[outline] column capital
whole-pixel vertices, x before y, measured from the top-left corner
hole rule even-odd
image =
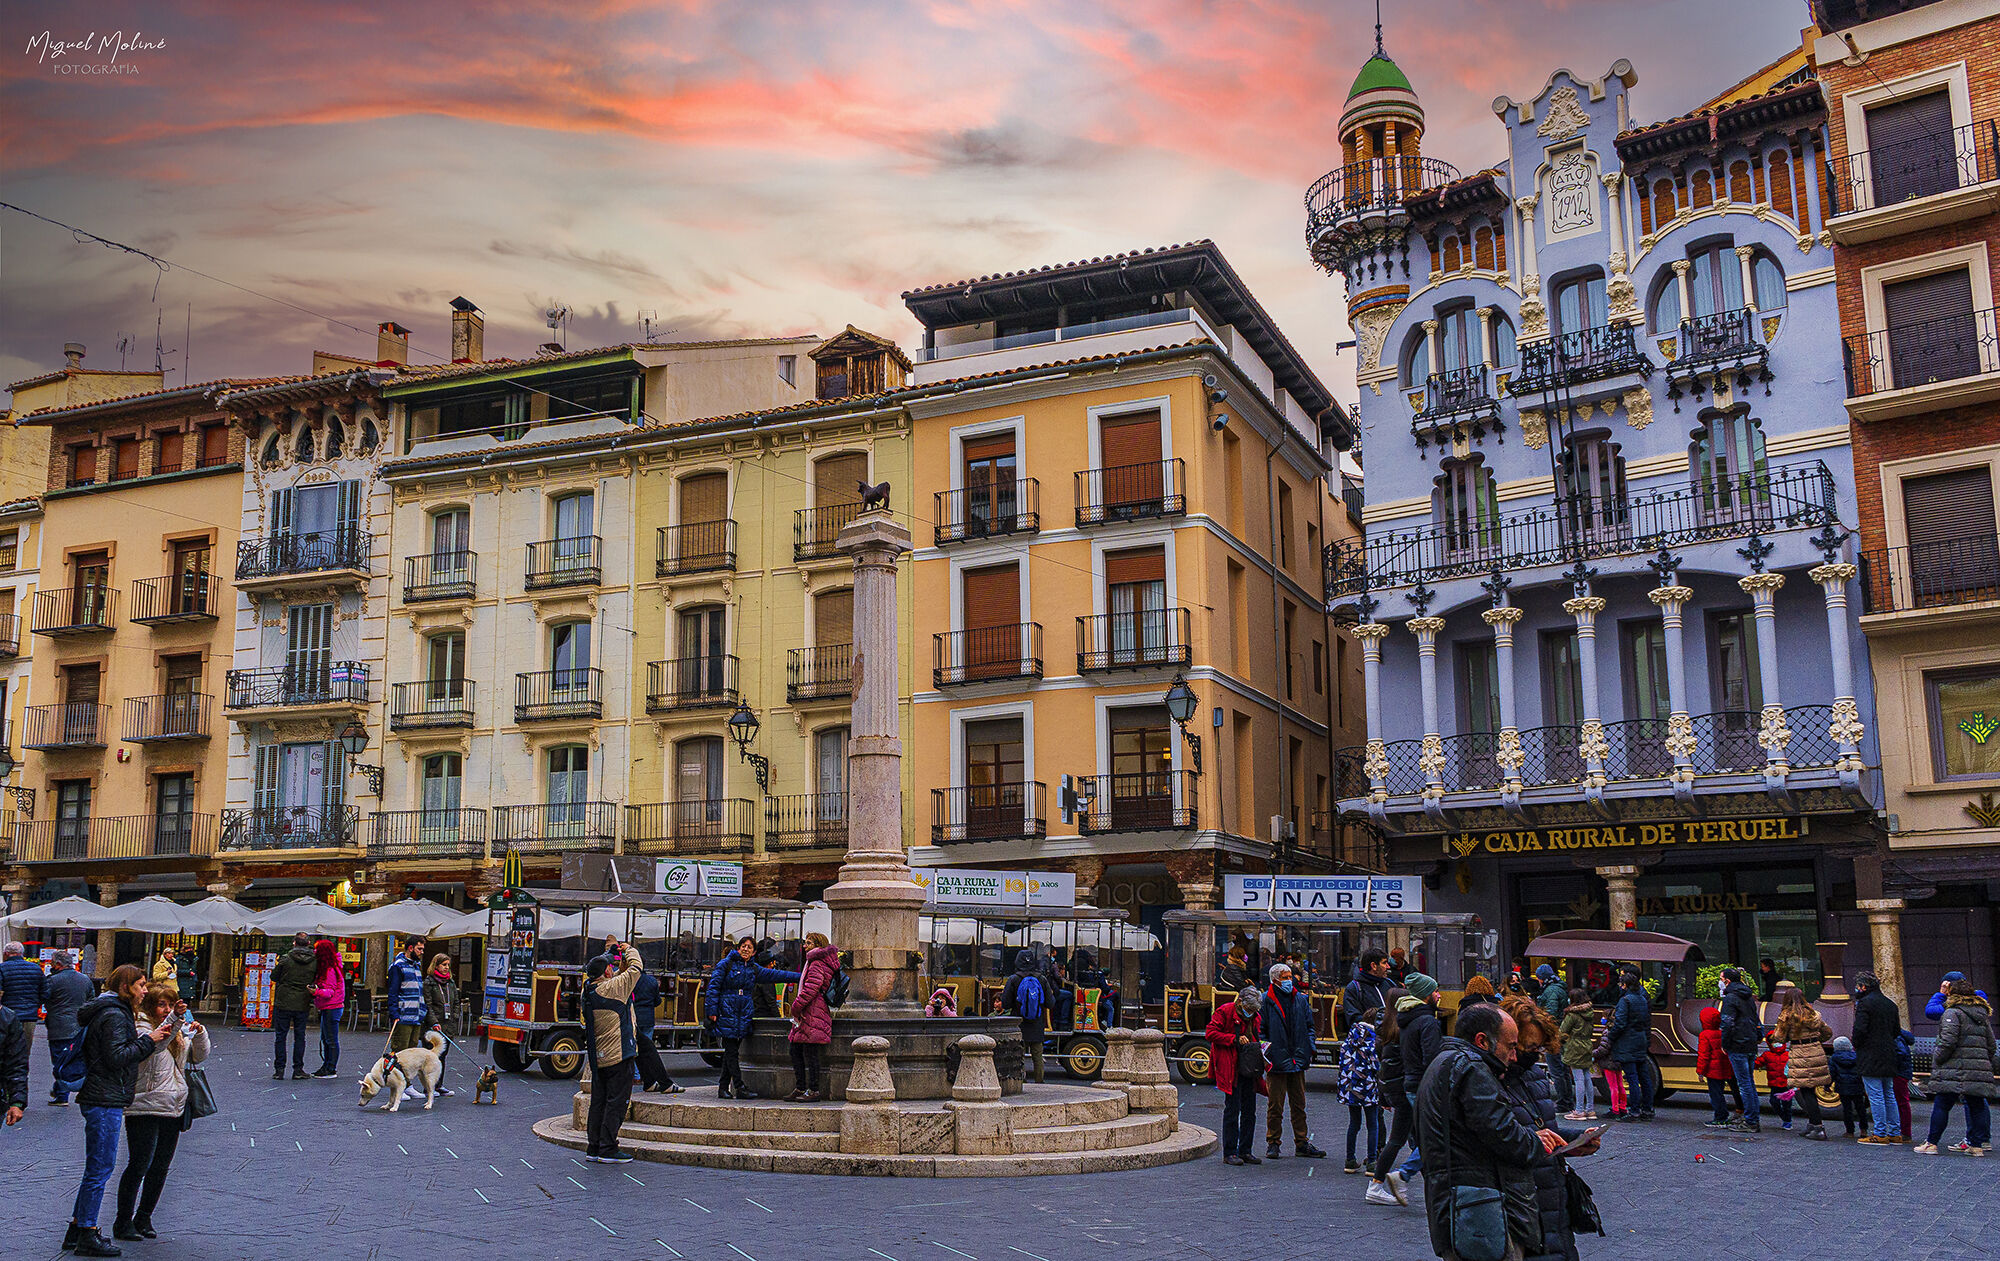
[[[1763,591],[1774,593],[1784,585],[1785,579],[1783,573],[1771,572],[1760,572],[1742,576],[1738,581],[1738,585],[1745,593],[1754,595]]]
[[[1883,899],[1856,899],[1856,909],[1872,916],[1877,915],[1894,915],[1905,909],[1907,903],[1902,898],[1885,898]]]
[[[1690,260],[1684,259],[1672,260],[1670,266],[1677,277],[1684,277],[1690,272],[1692,265]]]
[[[1445,619],[1437,616],[1412,617],[1405,623],[1409,631],[1419,637],[1433,636],[1444,628]]]
[[[837,551],[853,556],[855,564],[880,563],[894,564],[897,556],[912,549],[912,537],[909,530],[894,519],[887,508],[861,513],[839,531],[834,544]]]
[[[1616,190],[1623,177],[1621,172],[1613,170],[1602,174],[1600,178],[1607,189]]]
[[[1440,321],[1434,318],[1422,321],[1422,327],[1429,333],[1435,333],[1441,326]]]
[[[1515,206],[1524,215],[1531,218],[1540,198],[1535,194],[1525,196],[1515,199]]]
[[[1580,596],[1564,601],[1562,606],[1565,612],[1580,619],[1587,616],[1592,617],[1605,609],[1607,602],[1605,598],[1594,596]]]
[[[1825,586],[1844,585],[1858,574],[1858,566],[1849,562],[1829,562],[1816,567],[1809,571],[1809,577],[1814,581]]]
[[[1370,643],[1377,642],[1386,637],[1389,633],[1391,628],[1388,624],[1377,622],[1358,623],[1353,629],[1353,633],[1356,638]]]
[[[1595,874],[1607,880],[1619,879],[1624,880],[1636,880],[1642,869],[1636,865],[1613,865],[1594,867]]]
[[[1513,606],[1502,606],[1485,610],[1481,615],[1483,621],[1488,625],[1498,627],[1504,624],[1510,627],[1521,620],[1524,611],[1520,608]]]
[[[1734,248],[1735,254],[1741,259],[1747,261],[1754,257],[1755,251],[1755,246],[1747,245],[1739,245]]]
[[[1670,585],[1653,589],[1648,592],[1648,599],[1657,606],[1680,605],[1692,599],[1694,593],[1690,587],[1678,585]]]

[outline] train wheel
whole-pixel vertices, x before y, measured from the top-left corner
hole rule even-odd
[[[519,1045],[511,1042],[492,1042],[492,1052],[495,1065],[504,1072],[519,1073],[526,1071],[528,1062]]]
[[[1073,1036],[1066,1049],[1066,1072],[1074,1079],[1087,1082],[1098,1080],[1102,1075],[1107,1054],[1107,1045],[1105,1039],[1092,1033]]]
[[[1652,1061],[1652,1070],[1655,1083],[1654,1100],[1656,1104],[1665,1101],[1675,1093],[1675,1088],[1666,1086],[1657,1058]]]
[[[1205,1037],[1188,1037],[1176,1046],[1176,1067],[1182,1080],[1190,1085],[1206,1085],[1211,1083],[1210,1047]]]
[[[564,1032],[547,1036],[540,1049],[542,1053],[541,1066],[545,1076],[554,1080],[570,1079],[579,1076],[584,1060],[583,1050],[579,1034]]]

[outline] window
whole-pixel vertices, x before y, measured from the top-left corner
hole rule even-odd
[[[1656,281],[1650,309],[1650,327],[1655,334],[1672,333],[1678,330],[1681,317],[1680,287],[1678,278],[1670,268],[1661,268],[1660,278]]]
[[[1312,646],[1312,668],[1313,690],[1315,695],[1323,696],[1325,692],[1325,648],[1323,643],[1315,640]]]
[[[2000,666],[1987,666],[1972,670],[1927,675],[1935,771],[1938,780],[2000,777]]]
[[[178,542],[173,545],[173,569],[169,596],[171,612],[184,615],[210,613],[210,582],[212,548],[206,540]]]
[[[1940,90],[1886,103],[1865,110],[1868,149],[1867,160],[1875,206],[1886,206],[1955,189],[1959,184],[1952,112],[1948,90]]]
[[[1712,650],[1711,673],[1715,710],[1754,717],[1763,709],[1754,614],[1748,610],[1712,614],[1710,625]]]
[[[1286,696],[1288,700],[1296,697],[1296,654],[1294,650],[1294,635],[1296,616],[1296,607],[1289,599],[1282,601],[1281,630],[1284,675]]]
[[[1006,677],[1018,673],[1022,657],[1020,591],[1020,571],[1017,563],[963,571],[960,579],[965,648],[960,660],[952,664],[963,666],[967,679]]]
[[[182,468],[184,444],[187,440],[179,432],[161,432],[153,437],[153,473],[158,474],[177,472]]]
[[[1497,651],[1493,640],[1474,641],[1457,644],[1459,689],[1458,701],[1460,729],[1465,732],[1490,733],[1498,731],[1501,725],[1499,706]]]
[[[288,607],[284,690],[294,703],[312,703],[328,699],[332,683],[332,628],[335,606],[330,603],[309,604]]]
[[[1687,277],[1692,317],[1699,318],[1741,309],[1744,305],[1740,260],[1729,242],[1721,242],[1691,251],[1689,257],[1692,265]]]
[[[464,570],[468,565],[470,512],[463,508],[451,508],[434,513],[431,518],[431,548],[434,573],[441,570]],[[450,578],[439,577],[433,581],[450,581]]]
[[[203,668],[200,654],[183,654],[162,659],[165,693],[162,734],[195,734],[201,730],[200,694]]]
[[[1493,362],[1496,370],[1504,371],[1514,369],[1518,362],[1516,331],[1510,320],[1496,311],[1492,318],[1492,329],[1494,341],[1494,355]]]
[[[135,438],[123,438],[115,441],[113,445],[113,465],[112,480],[116,481],[134,479],[140,474],[140,441]]]
[[[453,833],[457,831],[462,798],[462,756],[456,753],[441,753],[427,756],[422,764],[420,793],[422,816],[418,824],[422,833]]]
[[[1574,728],[1580,725],[1584,712],[1578,636],[1573,629],[1543,631],[1540,640],[1546,725]]]
[[[1157,410],[1103,419],[1100,426],[1100,469],[1102,502],[1113,519],[1141,512],[1152,513],[1165,497],[1161,416]]]
[[[373,419],[363,418],[361,436],[356,452],[357,455],[364,456],[372,454],[380,444],[380,434]]]
[[[1445,461],[1441,475],[1436,479],[1433,500],[1434,521],[1444,532],[1444,546],[1448,554],[1479,553],[1499,548],[1500,541],[1495,475],[1476,457],[1463,461]]]
[[[1430,370],[1428,339],[1420,324],[1407,338],[1400,358],[1399,371],[1402,385],[1406,388],[1416,387],[1426,383]]]
[[[678,614],[678,640],[677,655],[682,660],[675,686],[678,691],[704,697],[723,697],[727,686],[725,653],[726,611],[722,605],[686,608]]]
[[[1483,364],[1485,349],[1480,340],[1479,320],[1473,307],[1467,305],[1438,313],[1439,327],[1437,334],[1440,349],[1439,370],[1448,373]]]
[[[436,408],[435,436],[442,437],[498,430],[510,425],[525,424],[527,395],[504,391],[444,402]]]
[[[551,830],[564,826],[580,828],[585,821],[588,791],[589,752],[586,747],[565,745],[550,748],[545,755],[545,797],[547,822]]]
[[[261,457],[261,463],[266,468],[274,468],[282,464],[281,438],[274,434],[266,442]]]
[[[967,795],[965,823],[967,839],[1019,835],[1023,829],[1025,805],[1022,786],[1025,777],[1023,720],[1019,715],[968,722],[962,727]]]
[[[97,745],[101,736],[100,725],[101,667],[94,662],[61,667],[63,701],[61,743],[68,745]]]
[[[199,468],[211,468],[227,463],[229,459],[228,438],[229,430],[225,424],[203,425],[199,430]]]
[[[465,688],[465,635],[461,632],[446,632],[430,636],[425,643],[426,668],[424,694],[427,705],[446,710],[453,710],[463,703]]]
[[[155,782],[153,819],[155,856],[185,855],[190,853],[194,823],[195,791],[194,777],[190,772],[158,775]]]
[[[783,355],[778,357],[778,374],[781,380],[788,386],[796,386],[797,360],[797,355]]]
[[[76,554],[72,559],[71,625],[92,626],[104,624],[108,614],[109,584],[109,568],[108,553],[101,551]]]
[[[335,460],[343,455],[346,442],[346,433],[345,426],[338,416],[330,417],[327,423],[327,430],[322,449],[326,460]]]
[[[728,473],[717,470],[688,476],[679,482],[678,529],[669,536],[673,539],[673,556],[687,569],[727,564],[730,556],[728,510]]]
[[[1753,292],[1758,312],[1768,314],[1785,308],[1788,303],[1788,294],[1782,269],[1775,259],[1759,251],[1752,259]]]
[[[1293,494],[1290,486],[1280,477],[1278,481],[1278,560],[1280,568],[1289,570],[1291,566],[1293,515]]]
[[[1890,374],[1895,389],[1975,375],[1981,371],[1979,336],[1970,271],[1964,267],[1883,284],[1882,293]]]
[[[1551,313],[1554,318],[1553,332],[1558,335],[1582,332],[1602,326],[1607,322],[1606,282],[1601,272],[1593,273],[1563,281],[1556,287],[1555,300]]]
[[[1668,666],[1664,625],[1656,619],[1625,623],[1622,627],[1626,704],[1628,715],[1633,718],[1664,720],[1671,711],[1668,684]]]
[[[297,462],[304,463],[311,462],[314,458],[314,445],[312,432],[310,428],[302,425],[296,435],[294,450],[294,455]]]
[[[1902,488],[1909,588],[1915,604],[1952,603],[1965,594],[1989,591],[2000,584],[2000,540],[1996,540],[1993,481],[1987,465],[1903,479]]]
[[[10,572],[19,569],[19,531],[0,532],[0,572]]]
[[[1760,422],[1744,409],[1728,415],[1708,417],[1705,427],[1695,430],[1690,462],[1699,492],[1704,519],[1711,522],[1745,520],[1769,512],[1769,474],[1765,441]]]
[[[98,460],[96,449],[88,444],[71,447],[68,452],[66,485],[71,488],[95,485]]]
[[[572,418],[610,414],[631,416],[635,379],[624,374],[556,384],[548,387],[548,417],[551,422]]]
[[[966,438],[962,444],[964,501],[964,525],[966,537],[976,538],[1013,529],[1017,510],[1017,461],[1014,434],[1010,432]]]
[[[316,844],[339,844],[345,841],[344,795],[345,753],[336,741],[268,745],[257,748],[253,795],[254,827],[279,847],[310,847]]]
[[[1167,611],[1164,547],[1153,547],[1105,554],[1105,569],[1108,642],[1112,663],[1128,665],[1165,659],[1169,652],[1172,622]]]
[[[52,857],[59,859],[80,859],[87,855],[89,826],[93,791],[92,782],[85,779],[58,780],[52,785],[56,796],[54,847]]]
[[[588,492],[558,496],[553,502],[554,539],[552,568],[557,582],[580,576],[596,567],[594,528],[594,495]]]
[[[847,787],[847,764],[850,730],[846,725],[821,729],[813,735],[815,793],[819,794],[817,817],[819,821],[836,821],[845,818],[845,795]]]
[[[1599,434],[1574,437],[1565,447],[1559,463],[1561,488],[1567,518],[1573,536],[1598,541],[1620,540],[1626,533],[1629,521],[1624,462],[1618,444]]]
[[[271,510],[272,534],[287,537],[288,554],[301,564],[316,568],[333,566],[334,561],[348,559],[344,552],[354,544],[359,524],[362,484],[358,480],[281,489],[273,493]]]
[[[707,803],[707,822],[720,822],[724,785],[723,741],[720,737],[702,736],[680,741],[676,747],[675,772],[675,800],[681,803]],[[690,819],[690,814],[683,813],[679,816],[684,822]]]
[[[1140,706],[1111,710],[1110,718],[1111,775],[1108,793],[1112,826],[1121,830],[1171,827],[1173,803],[1172,757],[1169,718],[1163,706]]]
[[[554,676],[551,681],[553,688],[588,687],[591,662],[591,621],[555,623],[550,629],[550,669]]]

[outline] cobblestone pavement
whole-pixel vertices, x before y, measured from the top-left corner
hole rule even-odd
[[[566,1110],[570,1090],[536,1075],[504,1078],[501,1107],[472,1107],[464,1058],[451,1057],[457,1097],[392,1115],[356,1107],[355,1077],[380,1035],[348,1035],[343,1079],[276,1083],[268,1078],[268,1034],[219,1032],[209,1071],[223,1111],[184,1136],[156,1219],[160,1241],[124,1244],[126,1256],[158,1261],[534,1258],[687,1258],[693,1261],[1059,1261],[1075,1258],[1428,1258],[1421,1209],[1364,1206],[1365,1179],[1341,1174],[1346,1112],[1320,1079],[1310,1096],[1316,1140],[1335,1156],[1231,1169],[1217,1159],[1128,1174],[1010,1180],[844,1179],[706,1171],[647,1164],[592,1166],[528,1134],[530,1122]],[[1917,1157],[1907,1149],[1810,1142],[1774,1129],[1755,1140],[1701,1130],[1707,1111],[1676,1099],[1653,1127],[1617,1127],[1601,1156],[1578,1163],[1593,1186],[1611,1235],[1583,1241],[1584,1258],[1776,1261],[1893,1257],[1925,1261],[2000,1256],[2000,1158]],[[48,1057],[38,1035],[32,1059],[31,1110],[23,1124],[0,1135],[0,1235],[8,1258],[55,1258],[81,1166],[81,1126],[75,1109],[47,1106]],[[1218,1128],[1220,1096],[1210,1089],[1183,1088],[1183,1118]]]

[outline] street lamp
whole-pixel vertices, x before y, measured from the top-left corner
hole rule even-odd
[[[1177,673],[1163,700],[1170,716],[1180,729],[1188,749],[1193,769],[1198,775],[1201,771],[1201,740],[1199,736],[1189,731],[1187,725],[1193,717],[1198,704],[1198,698],[1183,676]]]
[[[35,797],[34,791],[30,788],[5,785],[5,789],[12,798],[16,809],[32,815]],[[0,781],[9,778],[18,765],[14,759],[10,750],[0,744]]]
[[[760,791],[768,793],[769,785],[769,762],[767,757],[751,752],[749,746],[755,739],[760,728],[760,722],[755,714],[746,703],[740,703],[738,710],[728,719],[728,730],[738,746],[742,759],[753,767]]]
[[[361,764],[355,761],[366,749],[369,743],[367,730],[359,720],[352,720],[339,732],[339,741],[353,769],[364,775],[368,781],[370,794],[380,798],[382,791],[383,768],[379,765]]]

